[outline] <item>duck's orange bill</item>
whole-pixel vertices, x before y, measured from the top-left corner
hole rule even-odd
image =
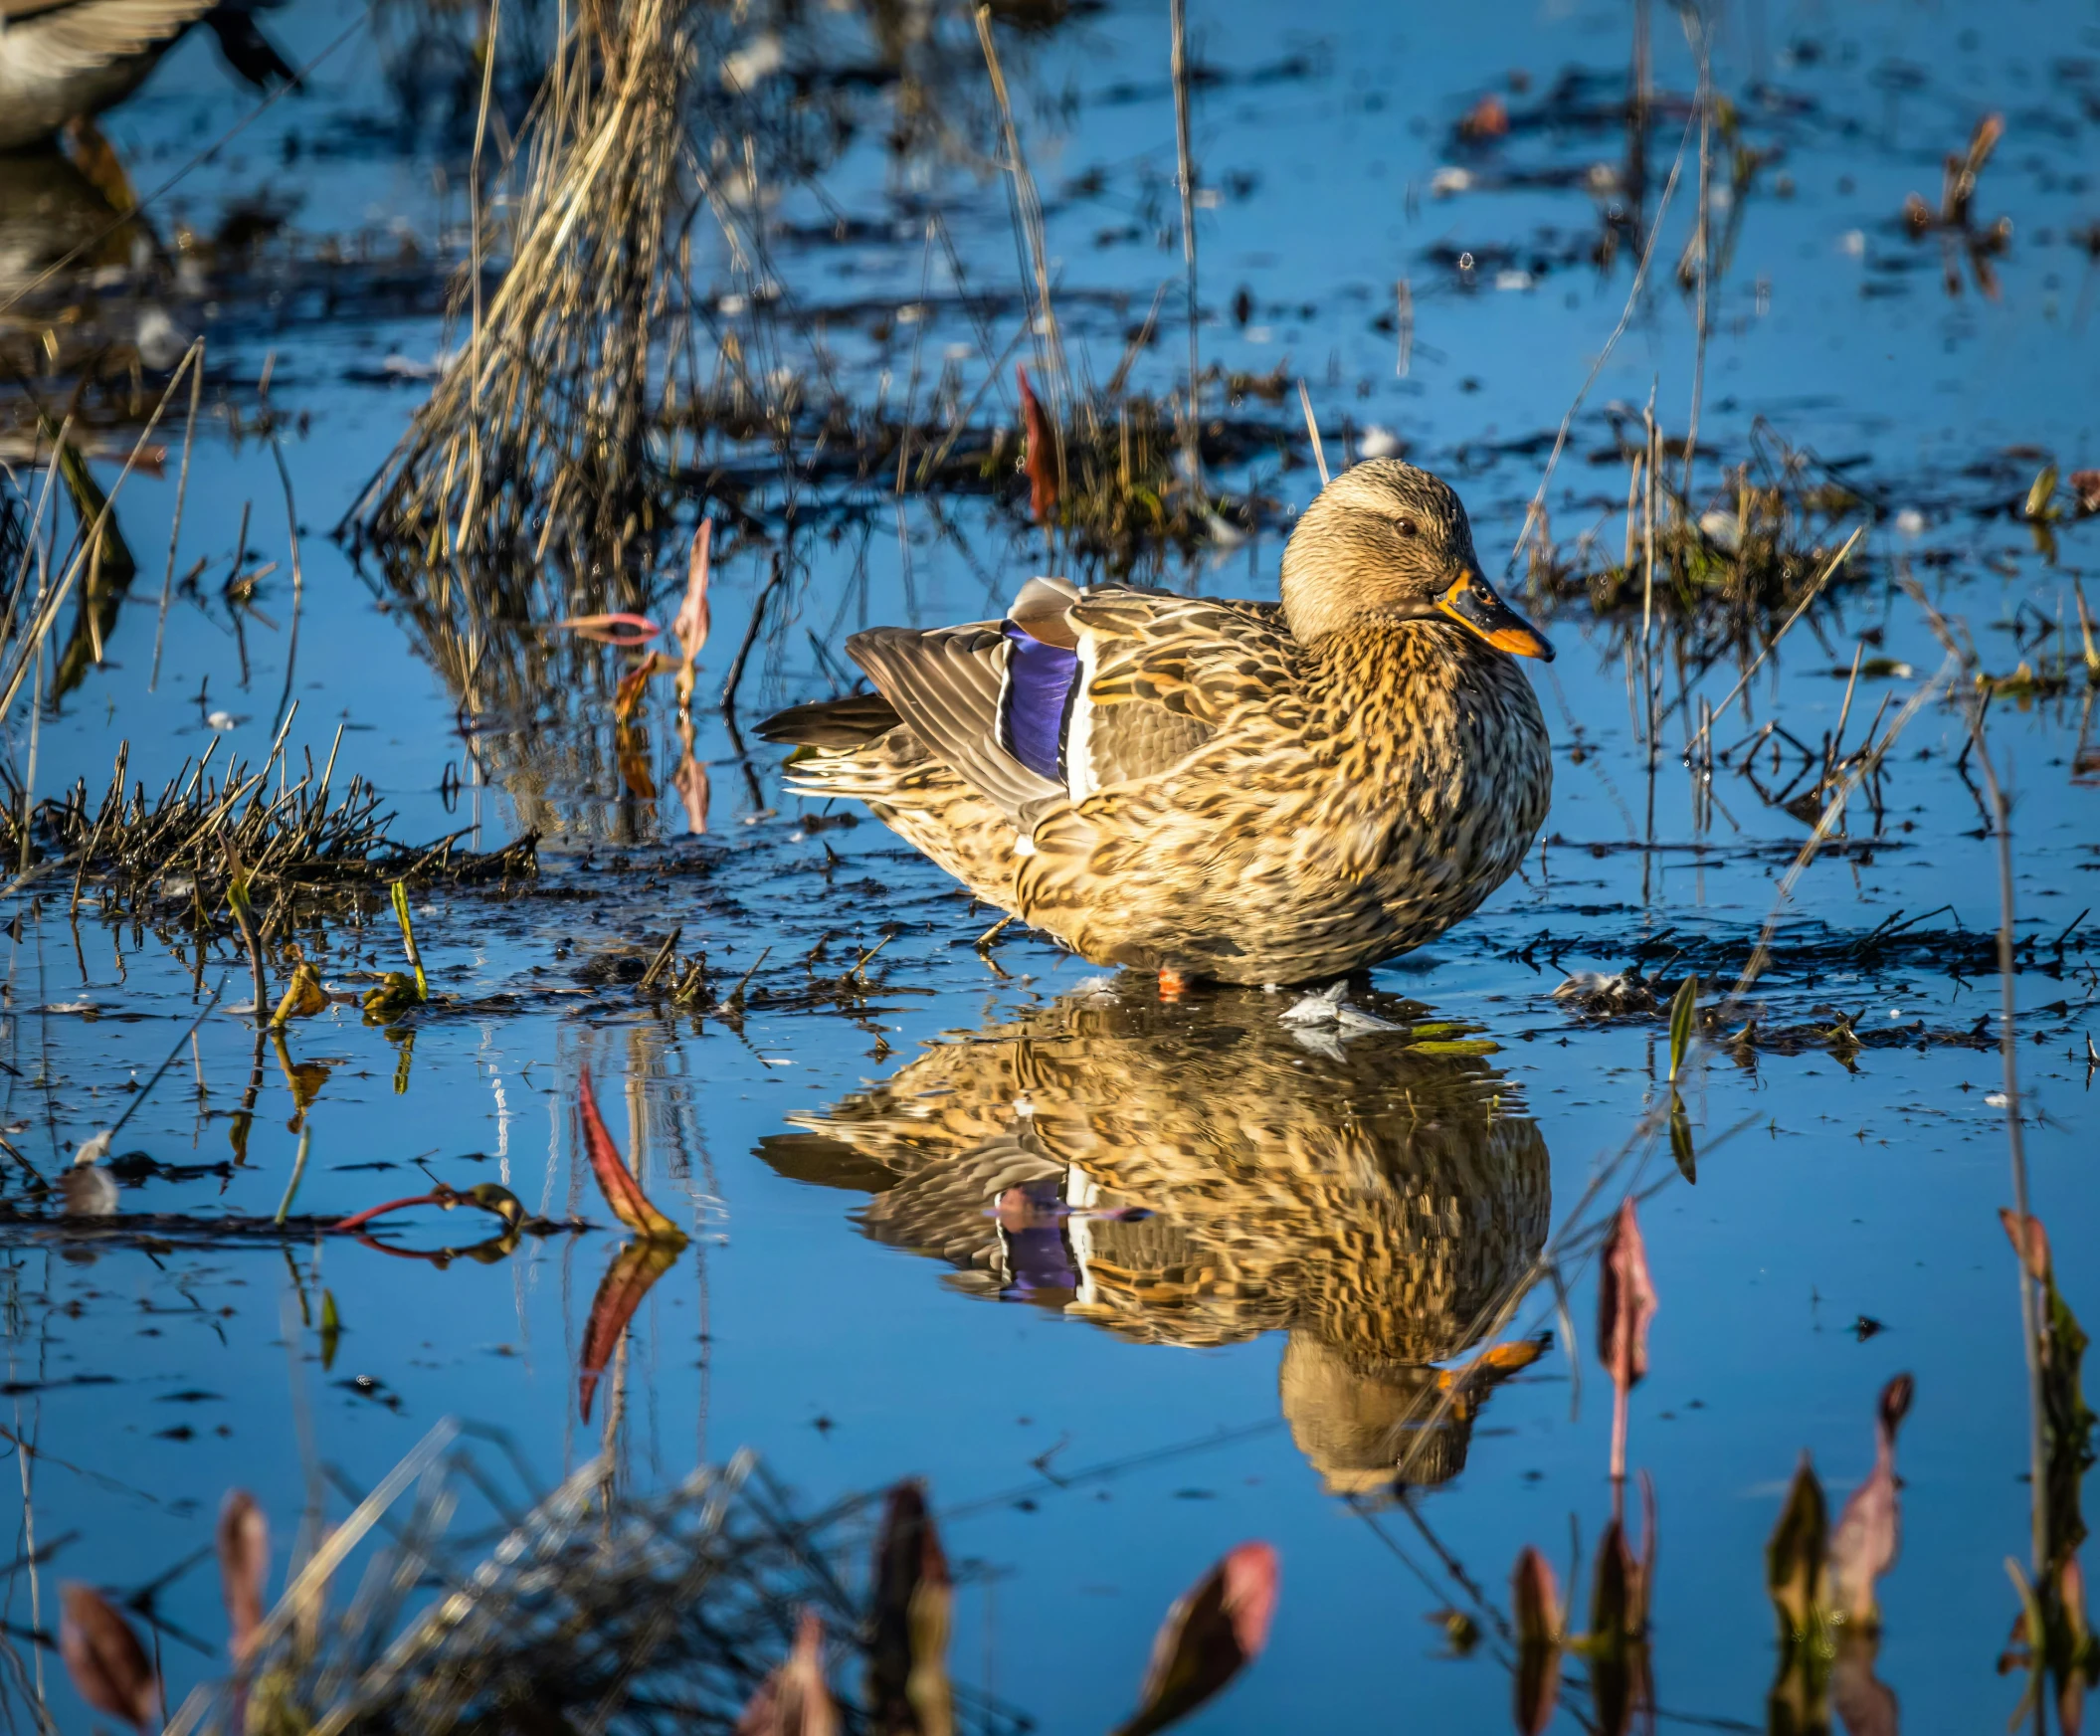
[[[1549,641],[1502,600],[1479,574],[1466,574],[1450,586],[1438,599],[1435,606],[1493,647],[1509,655],[1552,661],[1555,655]]]

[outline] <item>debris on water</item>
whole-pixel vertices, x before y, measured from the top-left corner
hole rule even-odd
[[[388,354],[380,363],[380,371],[388,379],[403,381],[428,381],[437,379],[453,360],[451,352],[441,349],[427,360],[415,358],[397,352]]]
[[[1345,981],[1338,981],[1327,988],[1305,996],[1277,1016],[1286,1024],[1308,1026],[1335,1023],[1347,986]]]
[[[1338,1026],[1346,1032],[1386,1032],[1403,1030],[1405,1027],[1365,1012],[1343,1001],[1335,1010],[1334,1017]]]
[[[1490,92],[1482,96],[1456,124],[1456,131],[1460,137],[1472,141],[1483,141],[1506,136],[1510,129],[1510,117],[1505,99],[1497,93]]]
[[[461,1191],[439,1181],[429,1193],[397,1199],[348,1216],[332,1226],[334,1233],[348,1234],[359,1231],[379,1217],[416,1206],[431,1205],[449,1211],[461,1206],[473,1206],[494,1214],[508,1230],[531,1228],[543,1222],[526,1214],[521,1202],[508,1190],[495,1183],[481,1183]]]
[[[1661,1004],[1651,980],[1643,976],[1636,964],[1620,973],[1576,972],[1552,991],[1553,998],[1570,1004],[1575,1010],[1590,1016],[1611,1016],[1655,1012]]]
[[[338,1304],[332,1289],[322,1289],[318,1330],[319,1348],[324,1373],[331,1371],[343,1329]]]
[[[1306,1051],[1338,1063],[1344,1062],[1346,1058],[1339,1038],[1324,1028],[1301,1026],[1291,1027],[1289,1034],[1295,1043]]]
[[[117,1184],[107,1170],[94,1164],[66,1171],[58,1180],[64,1213],[69,1217],[112,1217],[119,1211],[119,1196]]]
[[[1742,537],[1742,524],[1735,512],[1717,508],[1702,513],[1699,519],[1699,528],[1709,541],[1723,552],[1732,555],[1739,551]]]
[[[1403,1031],[1408,1028],[1359,1009],[1344,999],[1348,983],[1344,979],[1300,999],[1277,1016],[1291,1031],[1301,1046],[1330,1059],[1340,1059],[1339,1040],[1370,1033]],[[1336,1029],[1331,1035],[1323,1028],[1331,1026]]]
[[[594,642],[622,648],[638,647],[661,635],[663,627],[648,618],[629,612],[601,612],[594,614],[566,617],[551,624],[555,628],[573,632],[581,638]]]
[[[69,1217],[108,1217],[119,1211],[118,1184],[103,1162],[108,1153],[114,1129],[105,1129],[81,1144],[72,1165],[58,1180],[64,1214]]]

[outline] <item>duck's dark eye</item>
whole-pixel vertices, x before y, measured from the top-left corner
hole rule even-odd
[[[1418,533],[1418,523],[1413,517],[1403,516],[1397,520],[1397,526],[1400,533],[1406,536],[1412,536]]]

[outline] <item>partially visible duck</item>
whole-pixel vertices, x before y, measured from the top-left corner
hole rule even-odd
[[[249,7],[220,0],[0,0],[0,152],[42,144],[70,122],[84,121],[130,96],[184,32],[200,21],[213,31],[228,62],[245,79],[258,86],[294,82],[294,73],[257,27]]]
[[[1157,969],[1165,986],[1193,976],[1259,985],[1335,977],[1423,945],[1474,910],[1517,867],[1546,815],[1551,787],[1550,742],[1519,658],[1552,658],[1548,642],[1502,600],[1480,570],[1463,504],[1441,480],[1397,460],[1370,460],[1337,477],[1304,512],[1283,555],[1280,606],[1032,579],[1004,620],[933,630],[873,629],[847,642],[877,691],[789,709],[760,725],[766,739],[795,744],[789,787],[807,796],[856,798],[988,902],[1051,933],[1092,961]]]

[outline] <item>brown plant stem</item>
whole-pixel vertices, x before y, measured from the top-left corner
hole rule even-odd
[[[248,892],[248,877],[238,851],[229,838],[222,837],[222,848],[229,874],[228,901],[247,952],[251,968],[254,998],[254,1018],[259,1031],[268,1025],[271,1015],[262,950],[262,938],[258,930]]]
[[[196,342],[197,365],[192,373],[190,403],[178,473],[178,482],[172,520],[166,569],[158,607],[153,659],[148,690],[155,692],[160,670],[166,625],[195,433],[201,410],[204,340],[201,336]]]
[[[2002,990],[2001,1048],[2008,1150],[2015,1210],[2022,1225],[2029,1222],[2028,1190],[2016,1060],[2014,940],[2015,903],[2008,802],[1997,774],[1985,737],[1984,700],[1972,696],[1965,705],[1968,724],[1986,784],[1997,847],[2001,912],[1998,945]],[[2034,1586],[2043,1587],[2048,1569],[2048,1525],[2040,1363],[2040,1326],[2035,1287],[2022,1262],[2015,1258],[2029,1390],[2030,1481],[2032,1493],[2032,1570]]]
[[[772,596],[785,580],[786,562],[777,551],[773,557],[770,574],[755,603],[746,631],[734,657],[722,689],[721,704],[723,711],[733,715],[746,662],[760,631]]]
[[[1184,434],[1189,487],[1202,491],[1201,454],[1201,391],[1197,247],[1194,223],[1194,175],[1191,137],[1190,89],[1186,34],[1186,0],[1170,0],[1171,76],[1175,102],[1177,161],[1186,285],[1189,387],[1186,424]],[[1325,462],[1321,466],[1323,485],[1327,480]]]
[[[1959,636],[1912,579],[1904,584],[1951,658],[1960,660],[1967,682],[1961,705],[1971,745],[1983,771],[1997,853],[2000,889],[2000,924],[1997,938],[2002,991],[2000,1044],[2014,1210],[2022,1227],[2031,1222],[2016,1060],[2014,936],[2015,904],[2009,804],[1990,753],[1986,731],[1987,696],[1977,683],[1981,666],[1965,630]],[[2040,1343],[2040,1315],[2034,1283],[2022,1258],[2014,1256],[2028,1385],[2032,1548],[2031,1581],[2039,1593],[2046,1583],[2048,1523]]]

